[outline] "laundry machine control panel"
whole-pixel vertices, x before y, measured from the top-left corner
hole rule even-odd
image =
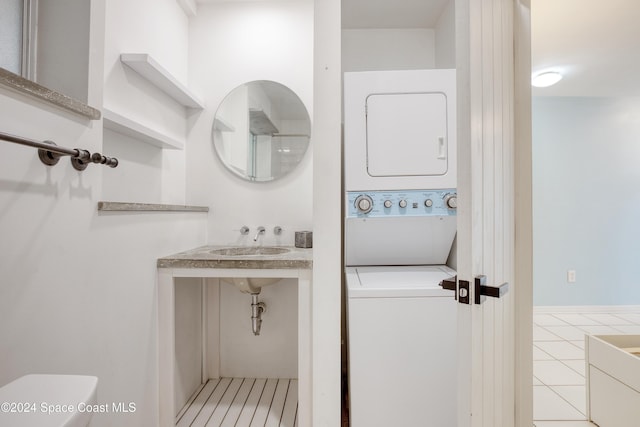
[[[355,218],[362,217],[378,217],[427,216],[447,216],[456,215],[457,205],[457,195],[455,189],[447,189],[443,190],[424,190],[390,191],[347,192],[347,217]]]

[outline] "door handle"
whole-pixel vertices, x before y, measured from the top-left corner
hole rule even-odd
[[[482,304],[486,299],[486,297],[500,298],[508,292],[509,287],[509,283],[506,282],[498,286],[490,286],[485,284],[487,280],[485,275],[481,275],[474,278],[475,294],[474,292],[475,300],[475,304]]]

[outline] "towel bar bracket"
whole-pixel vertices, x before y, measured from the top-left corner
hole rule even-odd
[[[39,159],[46,165],[51,166],[58,164],[59,160],[62,155],[58,153],[55,153],[51,151],[40,148],[39,147],[38,152]],[[49,140],[43,142],[52,145],[57,145],[52,141],[47,141]]]

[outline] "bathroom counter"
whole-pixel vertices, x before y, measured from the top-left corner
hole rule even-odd
[[[157,268],[186,268],[195,269],[206,268],[231,269],[311,269],[313,264],[312,257],[312,249],[298,248],[290,246],[284,247],[289,251],[281,254],[243,255],[225,255],[213,253],[211,251],[222,250],[233,247],[229,245],[216,246],[208,245],[157,259]]]

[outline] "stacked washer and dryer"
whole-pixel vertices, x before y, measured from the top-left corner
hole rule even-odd
[[[406,71],[356,72],[344,74],[344,115],[345,245],[350,426],[355,427],[455,427],[457,415],[457,347],[456,304],[453,291],[443,289],[439,283],[457,273],[446,265],[456,234],[456,129],[455,70],[411,70]]]

